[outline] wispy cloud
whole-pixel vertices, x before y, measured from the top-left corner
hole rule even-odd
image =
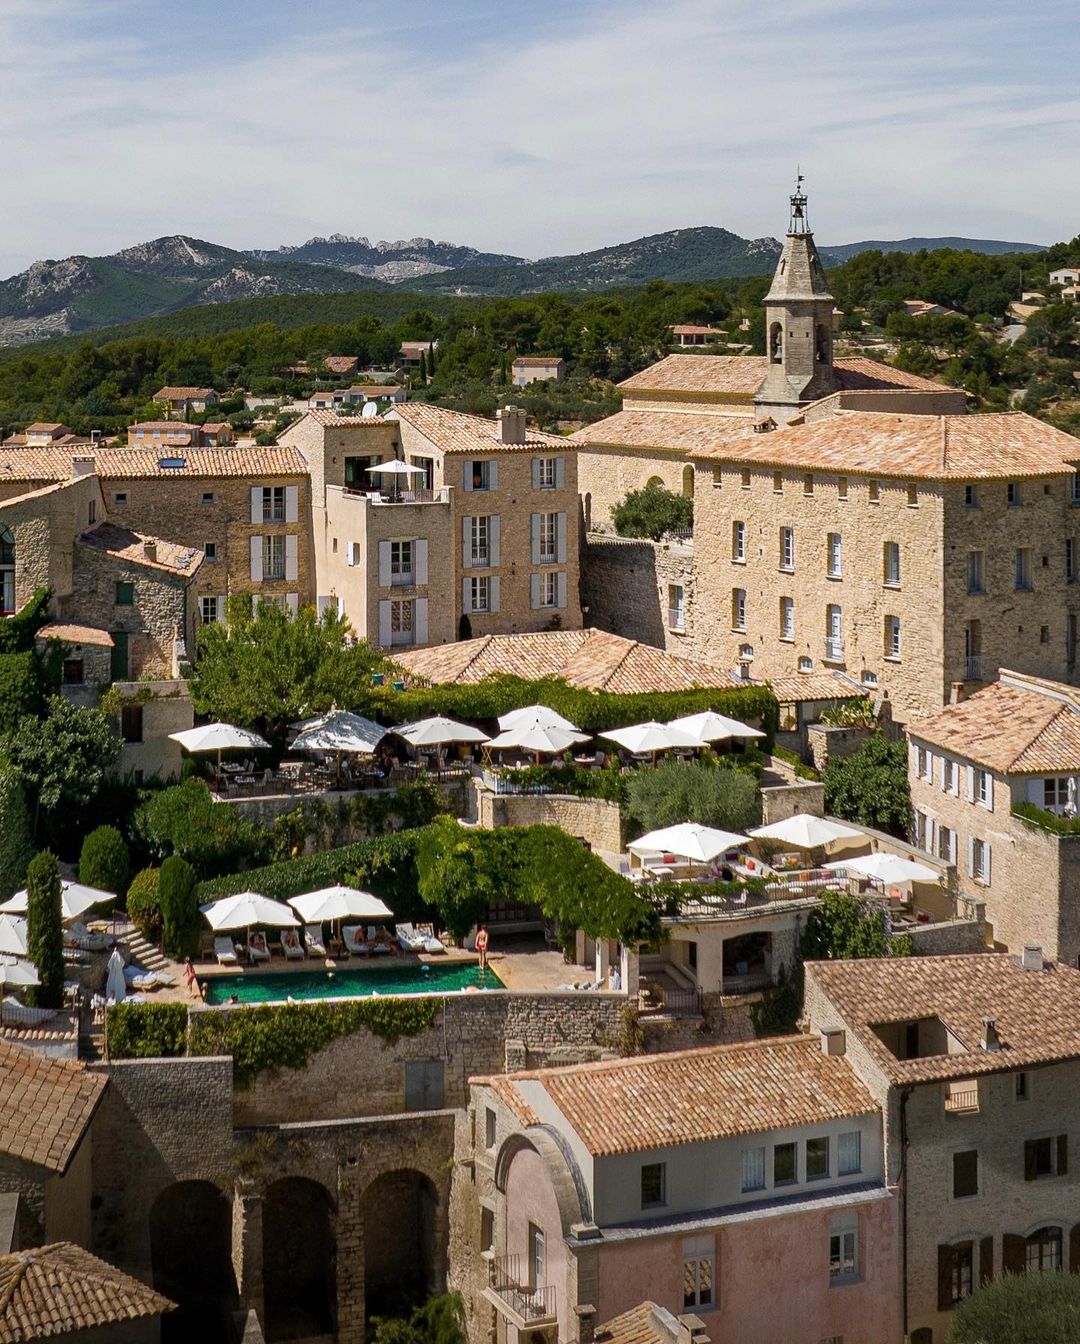
[[[752,236],[779,231],[795,161],[808,171],[815,227],[824,241],[948,232],[1045,240],[1072,235],[1080,208],[1080,180],[1068,169],[1080,122],[1074,72],[1080,49],[1072,0],[1038,0],[1027,8],[1020,36],[1012,2],[984,0],[977,9],[913,0],[680,0],[563,0],[530,9],[493,0],[422,0],[407,11],[384,0],[318,0],[304,7],[278,0],[191,0],[180,8],[149,0],[0,0],[0,170],[4,179],[0,271],[15,270],[37,256],[106,251],[164,232],[183,231],[238,246],[275,244],[337,229],[391,237],[425,233],[528,256],[583,249],[673,227],[714,222]]]

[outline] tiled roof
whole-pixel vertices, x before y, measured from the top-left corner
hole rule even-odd
[[[765,356],[672,354],[618,384],[619,389],[625,391],[663,391],[710,394],[755,394],[765,375],[767,364]]]
[[[358,356],[329,355],[323,361],[324,367],[334,373],[343,374],[352,373],[358,366]]]
[[[514,1083],[538,1083],[557,1106],[589,1152],[595,1156],[633,1152],[823,1122],[876,1111],[876,1103],[843,1057],[824,1055],[817,1037],[792,1036],[506,1075]]]
[[[72,475],[72,452],[52,447],[25,447],[17,446],[0,453],[0,481],[9,480],[44,482],[56,482],[68,480]]]
[[[83,1065],[72,1061],[58,1059],[0,1040],[0,1152],[57,1173],[66,1169],[90,1121],[107,1083],[106,1075],[88,1072]]]
[[[153,401],[188,399],[204,399],[209,396],[216,395],[214,389],[203,387],[182,387],[165,386],[155,393],[152,399]]]
[[[161,460],[172,460],[171,453],[153,448],[122,448],[103,450],[97,453],[97,469],[104,479],[128,479],[182,476],[191,477],[226,477],[249,479],[271,476],[295,476],[307,474],[307,465],[292,447],[269,446],[201,448],[191,449],[181,455],[185,464],[181,467],[161,467]]]
[[[568,439],[542,432],[530,427],[526,427],[525,444],[504,444],[500,442],[498,421],[484,417],[452,411],[426,403],[410,402],[396,406],[386,417],[406,422],[421,433],[445,453],[489,453],[495,451],[534,451],[540,449],[566,452],[573,447]]]
[[[394,394],[401,390],[401,384],[355,384],[344,390],[348,393],[362,393],[370,397],[386,397]]]
[[[1017,958],[997,953],[807,963],[806,970],[890,1080],[898,1084],[962,1078],[984,1073],[1016,1069],[1080,1057],[1080,971],[1053,962],[1040,971],[1023,970]],[[899,1061],[873,1031],[871,1026],[937,1017],[950,1032],[961,1052]],[[981,1049],[984,1016],[992,1019],[1002,1048],[989,1051]]]
[[[306,413],[306,418],[314,420],[317,424],[328,427],[358,427],[363,428],[386,423],[385,419],[379,416],[365,418],[359,415],[344,415],[332,410],[309,409]],[[280,434],[285,435],[293,426],[287,426]]]
[[[810,424],[794,425],[694,453],[696,457],[890,477],[940,480],[1005,479],[1022,476],[1072,475],[1070,463],[1080,457],[1080,445],[1074,437],[1022,412],[938,416],[840,410],[830,417]]]
[[[580,630],[494,635],[395,655],[395,660],[411,674],[435,683],[474,683],[496,675],[514,675],[527,679],[558,676],[577,687],[623,693],[684,690],[699,687],[731,688],[743,684],[729,673],[711,665],[680,657],[642,643],[592,628]]]
[[[1074,688],[1030,678],[1018,683],[1011,680],[1014,674],[1002,672],[1001,679],[959,703],[950,705],[929,718],[909,724],[907,730],[911,737],[1003,773],[1080,772],[1080,696]],[[1049,694],[1034,688],[1048,686]]]
[[[839,672],[827,671],[791,675],[767,679],[768,683],[781,703],[794,703],[842,698],[846,699],[865,694],[867,689]]]
[[[174,1309],[175,1304],[136,1280],[71,1242],[61,1242],[0,1256],[0,1344],[18,1344],[159,1315]]]
[[[674,335],[715,334],[721,334],[723,329],[705,325],[693,324],[681,324],[675,325],[671,328]]]
[[[672,1344],[673,1339],[677,1338],[678,1322],[670,1313],[647,1300],[595,1328],[594,1336],[595,1344]],[[657,1321],[657,1315],[662,1312],[663,1327]]]
[[[579,446],[606,445],[669,450],[684,456],[703,450],[712,450],[753,433],[751,407],[742,413],[695,413],[672,410],[653,410],[625,409],[576,431],[568,441]]]
[[[897,388],[928,391],[946,391],[955,393],[958,389],[888,365],[866,357],[846,357],[833,360],[839,387],[844,390],[871,390]]]
[[[26,426],[25,433],[37,433],[54,432],[61,429],[65,430],[65,432],[70,433],[68,427],[61,422],[35,422]]]
[[[199,549],[144,535],[108,522],[100,522],[78,536],[79,543],[111,554],[119,559],[152,569],[164,570],[184,575],[193,574],[201,563],[204,554]],[[155,549],[153,559],[147,554],[146,547],[148,543]]]
[[[556,364],[560,364],[564,362],[561,357],[555,356],[517,356],[513,361],[513,366],[518,367],[544,367]]]
[[[74,645],[87,645],[106,648],[113,648],[114,640],[109,632],[94,627],[70,623],[54,622],[41,627],[35,636],[37,640],[55,639],[64,643]]]

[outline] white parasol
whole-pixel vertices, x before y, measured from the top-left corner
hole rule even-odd
[[[297,927],[299,922],[288,905],[253,892],[243,892],[217,901],[202,907],[201,911],[215,932],[249,928],[256,925],[265,925],[271,927]]]
[[[694,862],[708,862],[730,849],[747,843],[748,837],[695,823],[687,822],[649,832],[628,845],[628,850],[638,856],[657,853],[670,854],[688,859]]]
[[[61,900],[62,918],[65,923],[78,919],[89,909],[106,902],[114,902],[118,899],[115,894],[91,887],[69,880],[61,880]],[[27,890],[23,889],[0,905],[0,913],[26,914],[27,909],[28,896]]]
[[[667,727],[689,734],[702,744],[731,738],[743,738],[748,739],[765,737],[765,732],[713,711],[705,711],[700,713],[672,720]]]

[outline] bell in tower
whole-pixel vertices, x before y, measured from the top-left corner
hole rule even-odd
[[[837,384],[832,359],[832,315],[834,302],[807,218],[807,198],[802,189],[803,178],[800,172],[790,203],[789,228],[770,290],[765,298],[767,367],[765,377],[754,399],[759,421],[772,417],[779,425],[790,421],[802,407],[836,390]]]

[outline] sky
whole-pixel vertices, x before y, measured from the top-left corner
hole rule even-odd
[[[1075,0],[960,0],[551,0],[535,5],[516,0],[0,0],[0,276],[40,258],[105,253],[155,237],[179,232],[234,247],[273,247],[335,232],[391,239],[422,235],[530,258],[582,251],[674,228],[717,224],[749,238],[783,233],[796,163],[806,175],[812,224],[820,243],[951,234],[1047,243],[1080,233],[1080,34]]]

